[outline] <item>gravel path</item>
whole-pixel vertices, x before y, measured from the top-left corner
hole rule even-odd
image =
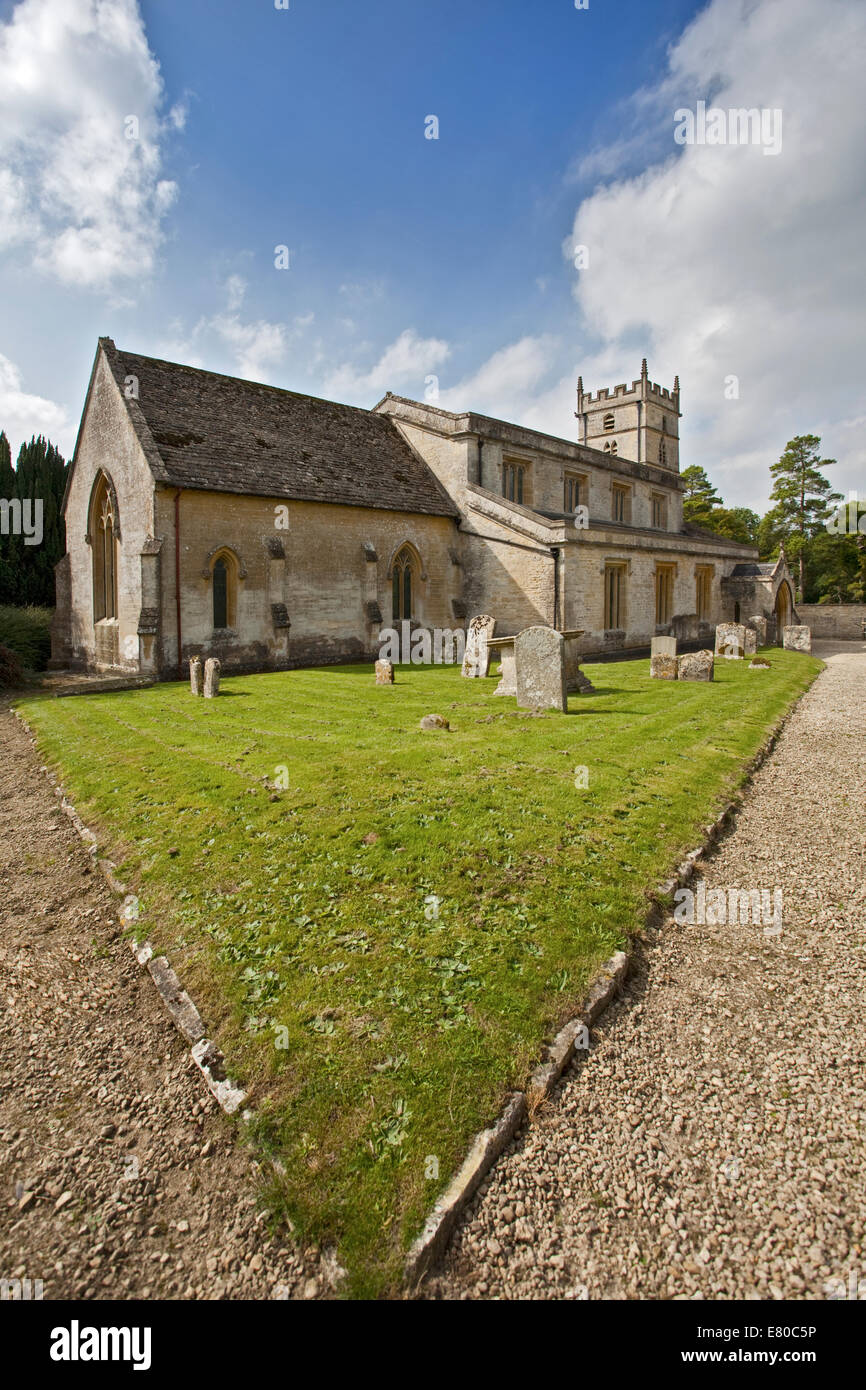
[[[0,713],[0,1257],[0,1278],[42,1279],[44,1298],[313,1298],[328,1293],[328,1281],[314,1255],[294,1250],[290,1240],[271,1236],[257,1204],[257,1174],[249,1152],[211,1097],[180,1036],[168,1020],[149,975],[136,965],[128,945],[119,937],[114,900],[41,774],[31,743],[17,720],[4,709]]]
[[[815,649],[830,663],[792,716],[772,756],[756,776],[734,830],[700,870],[708,888],[783,889],[782,933],[757,925],[666,925],[645,940],[624,993],[594,1033],[591,1054],[565,1078],[552,1109],[512,1145],[483,1186],[427,1296],[445,1298],[824,1298],[854,1288],[866,1299],[863,998],[866,966],[866,652],[850,643],[849,649]]]

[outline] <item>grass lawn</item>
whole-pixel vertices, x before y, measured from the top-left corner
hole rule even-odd
[[[195,700],[181,683],[88,697],[24,699],[20,706],[79,810],[143,900],[145,933],[168,954],[255,1106],[257,1139],[286,1169],[266,1195],[308,1238],[335,1244],[356,1297],[392,1288],[405,1250],[478,1129],[496,1117],[505,1090],[523,1085],[546,1037],[573,1012],[594,969],[641,925],[646,894],[687,850],[741,779],[744,764],[822,665],[816,659],[772,648],[768,672],[721,660],[713,685],[650,681],[648,660],[585,667],[598,693],[571,698],[569,713],[528,714],[492,694],[497,679],[462,680],[458,668],[398,668],[394,687],[375,687],[371,667],[340,667],[225,679],[218,701]],[[433,711],[451,720],[451,732],[421,733],[418,719]]]

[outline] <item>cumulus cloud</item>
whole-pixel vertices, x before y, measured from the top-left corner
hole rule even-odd
[[[651,378],[669,384],[677,371],[683,380],[684,461],[706,465],[729,502],[763,505],[769,485],[767,467],[794,433],[817,432],[845,466],[834,472],[839,483],[862,467],[862,447],[840,423],[862,392],[862,342],[866,292],[859,268],[866,213],[866,112],[861,93],[866,43],[866,9],[859,0],[825,0],[818,25],[813,0],[713,0],[679,38],[669,55],[669,69],[656,88],[638,95],[645,117],[666,122],[671,154],[639,174],[602,185],[579,206],[565,250],[570,260],[576,244],[589,248],[589,266],[575,273],[574,291],[593,350],[580,364],[587,388],[634,379],[641,355],[649,356]],[[771,108],[782,110],[782,149],[778,157],[766,157],[760,145],[673,145],[674,112],[702,100],[717,108]],[[736,376],[739,398],[725,398],[725,380]],[[604,151],[594,163],[607,171]]]
[[[424,377],[434,372],[450,355],[450,345],[442,339],[422,338],[412,329],[406,329],[387,347],[373,367],[365,371],[350,363],[340,365],[326,377],[324,388],[326,394],[340,400],[368,402],[370,398],[396,386],[401,387],[416,395],[424,396]]]
[[[440,391],[438,404],[446,409],[460,412],[468,410],[526,422],[536,400],[538,386],[550,370],[555,357],[556,340],[548,335],[528,336],[496,352],[476,371],[453,386]]]
[[[182,129],[186,108],[177,106],[162,120],[163,86],[158,65],[150,53],[137,0],[21,0],[0,30],[0,247],[25,247],[37,268],[67,284],[99,288],[148,276],[161,240],[161,224],[176,195],[176,184],[161,176],[161,143],[167,127]]]
[[[188,332],[179,318],[170,322],[168,334],[157,350],[170,360],[179,360],[194,366],[221,369],[248,379],[272,384],[289,346],[303,337],[314,322],[314,313],[299,314],[286,323],[272,322],[262,318],[245,318],[242,313],[248,287],[247,280],[234,272],[224,282],[225,308],[214,314],[201,317]]]
[[[65,408],[48,399],[23,391],[21,372],[12,361],[0,353],[0,420],[10,442],[14,462],[18,444],[34,435],[45,434],[68,456],[74,444],[74,426]]]

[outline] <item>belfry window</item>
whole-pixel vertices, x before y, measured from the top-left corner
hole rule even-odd
[[[611,412],[604,415],[603,420],[603,428],[605,432],[613,431],[615,424],[615,419],[614,414]]]

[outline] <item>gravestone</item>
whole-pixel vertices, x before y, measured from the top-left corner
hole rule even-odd
[[[200,657],[191,658],[189,663],[190,669],[190,682],[192,695],[203,696],[203,670]]]
[[[496,619],[488,615],[477,615],[469,624],[461,672],[462,676],[470,678],[486,677],[489,673],[490,657],[487,640],[494,635]]]
[[[698,640],[700,635],[700,621],[697,614],[681,614],[672,616],[671,627],[674,638],[683,641],[689,641]]]
[[[762,648],[767,645],[767,619],[761,615],[756,615],[748,619],[748,626],[755,630],[757,642],[757,646]]]
[[[742,659],[745,653],[745,625],[738,623],[724,623],[717,625],[715,632],[715,655],[721,655],[728,659]]]
[[[515,647],[515,636],[488,639],[488,648],[494,659],[498,656],[500,664],[500,680],[492,694],[499,696],[501,695],[516,696]]]
[[[811,629],[804,625],[788,625],[783,627],[783,649],[802,652],[811,655]]]
[[[387,660],[377,660],[375,663],[375,683],[378,685],[394,684],[394,677],[393,664]]]
[[[752,628],[747,626],[745,629],[745,635],[744,656],[754,656],[757,650],[757,632]]]
[[[698,652],[682,654],[678,659],[678,680],[683,681],[714,681],[714,654],[708,649],[704,649]]]
[[[221,662],[216,658],[210,658],[205,662],[204,681],[204,698],[214,698],[219,695]]]
[[[562,711],[567,709],[565,662],[565,642],[561,633],[550,627],[534,626],[519,632],[515,641],[515,653],[517,704],[519,708],[540,709],[553,708]]]
[[[651,658],[650,677],[657,679],[676,680],[678,676],[677,659],[677,641],[675,637],[669,636],[652,637],[651,644]]]

